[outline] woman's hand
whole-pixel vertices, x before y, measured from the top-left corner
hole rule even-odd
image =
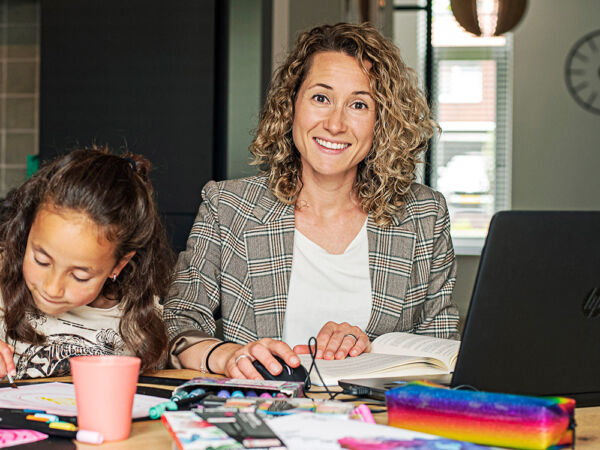
[[[322,328],[316,337],[317,341],[316,358],[328,360],[335,359],[340,360],[346,358],[348,355],[352,357],[360,355],[361,353],[370,351],[370,342],[368,337],[359,327],[351,325],[345,322],[339,324],[329,320]],[[306,354],[310,353],[308,345],[296,345],[293,350],[297,354]]]
[[[14,347],[0,340],[0,378],[2,378],[9,374],[12,376],[16,376],[16,370],[13,359]]]
[[[271,374],[276,375],[280,374],[283,368],[274,357],[274,354],[282,358],[288,366],[294,368],[300,366],[300,361],[298,357],[286,343],[269,338],[264,338],[251,342],[235,350],[230,356],[225,365],[225,376],[233,378],[252,379],[262,379],[262,376],[256,370],[252,364],[254,360],[258,360]]]

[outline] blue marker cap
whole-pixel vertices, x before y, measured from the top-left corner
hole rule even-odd
[[[173,394],[172,393],[171,400],[174,401],[180,400],[184,398],[188,395],[187,391],[186,391],[182,389],[182,390],[179,391]]]
[[[242,398],[244,397],[244,393],[242,391],[238,390],[231,392],[231,397],[234,398]]]
[[[258,396],[256,392],[254,390],[250,390],[246,392],[246,397],[256,397]]]
[[[201,395],[205,393],[206,392],[205,390],[201,388],[198,388],[193,390],[185,397],[192,397]]]

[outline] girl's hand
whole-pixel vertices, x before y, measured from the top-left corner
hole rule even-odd
[[[14,347],[0,340],[0,378],[4,378],[8,373],[12,376],[16,376],[16,370],[15,365],[13,359]]]
[[[345,322],[339,324],[334,322],[328,321],[322,328],[316,337],[317,341],[316,358],[321,359],[330,360],[335,359],[339,360],[344,359],[348,356],[354,357],[360,355],[361,353],[370,351],[370,342],[368,337],[359,327],[351,325]],[[294,347],[295,354],[310,354],[308,345],[298,345]]]
[[[283,368],[272,355],[280,356],[290,367],[294,368],[300,366],[300,361],[297,356],[286,343],[269,338],[263,338],[256,341],[251,342],[235,350],[231,355],[225,366],[225,376],[233,378],[252,379],[262,379],[262,377],[256,370],[252,364],[254,360],[258,360],[271,374],[276,375],[280,374]]]

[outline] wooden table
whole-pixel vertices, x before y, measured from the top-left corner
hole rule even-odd
[[[168,450],[172,449],[173,442],[169,434],[160,421],[133,422],[131,435],[129,439],[123,441],[106,443],[101,446],[92,445],[76,442],[77,449],[83,449],[90,450],[99,448],[120,450],[147,449],[159,450],[163,449]],[[600,406],[595,407],[577,408],[575,417],[577,423],[576,434],[576,450],[595,450],[600,449]],[[180,378],[184,380],[199,376],[207,376],[197,371],[189,370],[165,370],[146,374],[146,375]],[[375,421],[380,424],[387,424],[387,413],[375,414]],[[70,381],[70,377],[65,377],[54,381]]]

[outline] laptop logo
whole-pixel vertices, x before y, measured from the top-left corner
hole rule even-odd
[[[590,293],[585,299],[582,306],[583,311],[584,315],[588,318],[594,318],[600,316],[600,288],[596,287]]]

